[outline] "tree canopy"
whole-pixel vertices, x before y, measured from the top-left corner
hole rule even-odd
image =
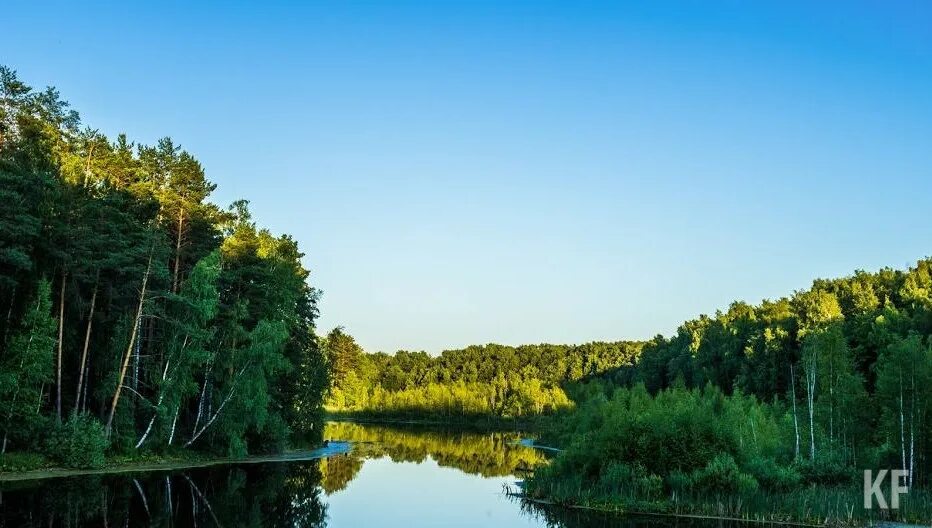
[[[81,436],[90,448],[118,453],[191,448],[232,455],[280,449],[294,433],[319,434],[322,398],[328,383],[328,367],[315,334],[318,292],[312,286],[296,241],[256,225],[244,200],[223,209],[208,200],[215,187],[194,155],[166,136],[153,146],[132,143],[124,134],[112,139],[86,126],[54,89],[37,91],[24,84],[10,68],[0,68],[0,231],[0,415],[4,450],[43,452],[65,464],[97,464],[101,458],[78,462],[67,458],[52,440]]]

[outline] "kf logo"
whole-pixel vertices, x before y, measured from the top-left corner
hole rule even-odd
[[[873,498],[876,497],[877,503],[880,509],[899,509],[899,499],[901,494],[908,492],[908,486],[901,484],[909,477],[909,470],[894,470],[890,471],[885,469],[879,471],[875,480],[872,470],[864,470],[864,509],[872,509],[873,505]],[[891,499],[889,508],[881,486],[888,473],[891,475],[890,489]]]

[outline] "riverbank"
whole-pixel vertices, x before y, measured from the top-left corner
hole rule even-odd
[[[351,452],[352,446],[350,442],[331,441],[324,446],[310,450],[296,450],[274,455],[253,456],[242,458],[188,456],[184,457],[166,457],[155,460],[141,460],[110,463],[101,468],[85,469],[75,469],[51,467],[21,471],[8,471],[0,472],[0,483],[90,475],[155,472],[223,465],[287,462],[294,462],[319,459]]]
[[[638,511],[616,507],[563,504],[544,499],[529,498],[526,494],[507,491],[508,495],[522,501],[541,507],[587,512],[593,512],[608,515],[621,515],[631,518],[657,518],[711,521],[730,523],[776,525],[789,527],[810,528],[825,528],[826,524],[799,522],[788,520],[771,520],[713,515],[643,511]],[[886,522],[875,525],[887,528],[911,528],[919,525],[909,525],[892,522]]]
[[[509,495],[535,505],[572,510],[591,511],[609,514],[690,519],[803,527],[859,528],[866,526],[883,526],[887,528],[902,528],[928,526],[932,497],[927,490],[913,490],[911,496],[902,496],[899,511],[860,509],[862,497],[860,488],[852,487],[809,487],[793,491],[778,493],[761,493],[747,497],[706,495],[653,501],[625,501],[618,498],[587,498],[580,496],[577,500],[531,495],[524,488],[519,492],[506,491]]]

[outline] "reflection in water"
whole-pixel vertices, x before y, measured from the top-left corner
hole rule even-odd
[[[502,489],[545,460],[541,452],[517,445],[518,433],[486,433],[444,429],[404,428],[331,422],[324,431],[327,439],[353,441],[353,452],[323,460],[246,464],[156,472],[81,476],[37,481],[0,483],[0,528],[11,527],[246,527],[275,526],[340,528],[371,525],[384,527],[451,526],[590,528],[613,526],[644,528],[679,526],[711,528],[712,524],[657,518],[627,518],[535,506],[502,495]]]
[[[515,433],[465,431],[461,429],[412,427],[403,428],[341,422],[329,422],[324,431],[324,438],[350,441],[355,446],[351,454],[322,461],[323,488],[328,493],[344,489],[360,470],[364,459],[388,456],[392,461],[422,463],[429,457],[437,462],[439,466],[454,468],[466,473],[488,477],[498,477],[524,474],[545,460],[543,453],[517,444],[522,435]]]
[[[250,464],[234,467],[219,466],[181,471],[60,478],[35,482],[3,483],[0,507],[0,526],[18,527],[147,526],[158,527],[181,526],[241,526],[245,527],[282,526],[314,527],[325,526],[326,509],[320,499],[320,473],[316,461],[282,464]]]

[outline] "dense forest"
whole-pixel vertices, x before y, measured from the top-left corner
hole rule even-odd
[[[641,347],[639,342],[595,343],[576,346],[556,345],[528,345],[515,347],[492,344],[445,351],[435,357],[424,352],[365,353],[342,328],[337,328],[321,340],[332,369],[333,386],[327,402],[327,410],[366,416],[440,419],[446,421],[467,421],[492,418],[515,418],[545,415],[572,405],[563,387],[566,382],[576,381],[601,374],[633,363]]]
[[[747,515],[755,497],[771,497],[761,510],[780,513],[794,519],[822,517],[836,519],[869,514],[863,510],[861,469],[903,469],[910,472],[902,484],[914,490],[932,483],[932,260],[923,260],[905,271],[888,269],[832,280],[817,280],[810,289],[755,306],[734,302],[727,311],[685,322],[671,338],[658,337],[645,345],[634,365],[622,368],[574,389],[575,410],[552,421],[546,438],[568,448],[551,466],[537,473],[530,483],[531,493],[568,502],[608,503],[634,508],[708,512],[708,498],[689,503],[692,495],[724,494],[732,499],[712,504],[734,515]],[[895,516],[905,520],[929,520],[929,493],[913,490]],[[812,486],[841,487],[842,491],[814,493]]]
[[[314,333],[318,292],[310,286],[297,243],[288,236],[276,236],[255,224],[244,200],[222,210],[208,200],[214,188],[198,160],[167,137],[150,146],[133,143],[123,134],[113,140],[84,125],[54,89],[32,90],[7,68],[0,68],[0,283],[0,449],[4,468],[44,462],[15,457],[22,452],[68,466],[99,466],[106,455],[131,456],[137,453],[194,450],[233,456],[281,449],[293,434],[318,434],[322,398],[328,383],[327,365]]]
[[[566,450],[529,482],[529,492],[538,497],[573,503],[606,504],[638,509],[711,513],[710,506],[737,516],[771,514],[773,519],[832,518],[862,514],[861,469],[907,469],[909,476],[903,484],[919,490],[932,482],[932,258],[905,270],[884,269],[831,280],[820,280],[788,297],[752,305],[736,301],[726,310],[683,323],[672,337],[659,336],[647,342],[594,343],[578,346],[539,345],[515,347],[488,345],[448,351],[434,358],[424,353],[366,354],[339,328],[323,340],[334,369],[334,389],[327,404],[330,410],[354,411],[369,416],[445,419],[543,415],[543,440]],[[898,514],[904,519],[927,519],[932,513],[922,509],[928,498],[917,491]],[[822,495],[786,493],[827,487],[836,491]],[[730,502],[708,501],[709,494],[728,494]]]
[[[294,437],[320,437],[323,410],[372,417],[460,421],[535,418],[544,440],[564,451],[528,481],[529,495],[550,500],[640,509],[749,516],[770,510],[773,520],[852,517],[860,500],[860,469],[907,469],[906,487],[920,489],[932,484],[932,258],[904,270],[859,271],[845,278],[815,281],[810,288],[756,305],[736,301],[724,311],[685,322],[673,334],[646,341],[595,342],[579,345],[472,346],[432,356],[424,352],[366,353],[342,327],[316,337],[317,297],[296,241],[257,226],[244,200],[223,209],[208,201],[214,189],[199,161],[167,137],[152,145],[136,144],[123,135],[113,139],[85,126],[54,89],[34,90],[0,67],[0,372],[0,470],[50,466],[97,467],[106,459],[198,452],[228,456],[282,450]],[[904,520],[929,519],[928,495],[912,495],[898,515]],[[727,496],[727,501],[709,502],[708,494]],[[815,488],[837,494],[813,496]]]

